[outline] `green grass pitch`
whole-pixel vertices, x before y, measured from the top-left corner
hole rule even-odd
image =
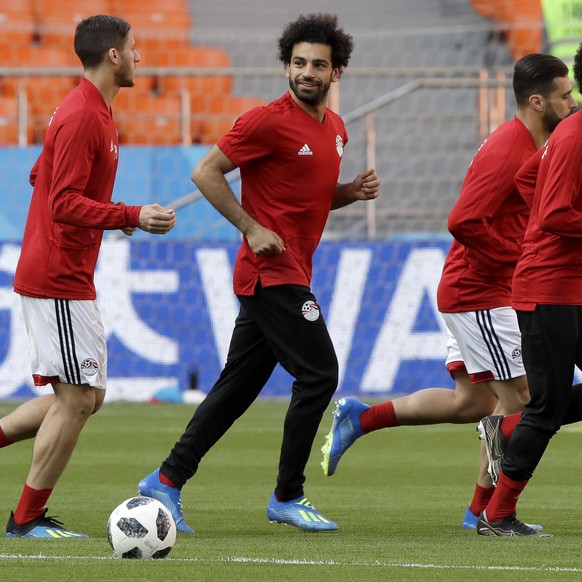
[[[554,539],[484,538],[460,528],[464,509],[472,494],[477,468],[478,442],[474,425],[406,427],[378,431],[359,440],[342,460],[336,475],[330,478],[322,475],[320,448],[331,422],[331,407],[324,417],[307,470],[306,494],[315,506],[341,526],[338,534],[308,534],[287,526],[267,523],[265,509],[275,481],[286,402],[259,399],[204,459],[198,473],[183,489],[183,505],[189,522],[198,532],[193,536],[181,534],[167,560],[137,561],[113,559],[106,537],[106,521],[118,503],[136,494],[137,481],[158,466],[181,433],[192,413],[191,406],[109,403],[87,424],[73,457],[50,500],[49,515],[56,515],[71,529],[90,534],[89,540],[17,540],[0,537],[0,580],[155,581],[159,580],[250,581],[306,580],[316,581],[425,580],[581,580],[582,574],[580,483],[580,425],[568,426],[554,438],[536,474],[520,501],[520,517],[529,522],[542,523]],[[0,515],[6,520],[18,501],[31,458],[31,441],[0,450]],[[14,405],[1,403],[0,416],[6,414]]]

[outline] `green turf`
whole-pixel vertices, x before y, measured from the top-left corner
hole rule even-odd
[[[376,432],[359,440],[344,458],[335,476],[328,478],[321,472],[319,450],[332,417],[327,411],[307,471],[306,495],[320,511],[340,524],[339,534],[307,534],[290,527],[268,524],[265,513],[266,503],[274,487],[285,402],[257,401],[203,460],[200,471],[183,489],[183,501],[188,521],[198,530],[195,536],[180,534],[169,558],[155,562],[112,559],[105,532],[108,515],[119,502],[135,494],[137,481],[160,464],[189,419],[193,408],[184,405],[108,404],[87,424],[71,461],[49,502],[49,515],[58,515],[70,529],[89,533],[90,540],[19,540],[0,538],[0,580],[104,580],[111,581],[156,580],[259,581],[294,580],[325,581],[412,580],[580,580],[582,573],[580,521],[580,427],[565,428],[552,442],[535,477],[520,501],[521,518],[542,524],[556,537],[549,539],[484,538],[460,528],[464,508],[472,494],[476,472],[478,443],[474,426],[403,427]],[[1,514],[5,519],[18,500],[30,462],[31,442],[16,444],[0,451]],[[11,404],[0,404],[0,416],[11,410]]]

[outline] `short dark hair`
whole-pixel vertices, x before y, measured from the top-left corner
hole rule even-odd
[[[92,69],[98,67],[103,61],[109,49],[114,48],[122,51],[131,27],[129,23],[118,17],[106,15],[95,15],[81,21],[76,28],[74,40],[74,49],[85,69]]]
[[[573,73],[574,79],[578,89],[582,91],[582,44],[580,44],[578,48],[574,58]]]
[[[556,87],[555,78],[564,77],[568,76],[568,68],[566,64],[558,58],[552,55],[537,53],[533,53],[525,56],[516,62],[514,67],[513,84],[513,88],[516,100],[518,106],[526,105],[531,95],[536,94],[540,94],[546,98]]]
[[[287,66],[291,61],[293,46],[302,42],[323,44],[331,47],[332,57],[332,67],[342,69],[347,66],[353,49],[353,37],[345,32],[342,28],[338,28],[338,20],[336,15],[319,13],[300,16],[296,21],[289,23],[283,32],[278,42],[279,51],[278,58]]]

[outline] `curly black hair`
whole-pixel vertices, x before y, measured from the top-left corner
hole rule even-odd
[[[286,65],[290,63],[294,45],[302,42],[323,44],[331,47],[332,57],[332,67],[342,69],[347,66],[353,49],[353,37],[345,32],[342,28],[338,28],[338,20],[336,15],[319,13],[300,16],[296,21],[289,23],[283,32],[278,42],[279,51],[278,58]]]

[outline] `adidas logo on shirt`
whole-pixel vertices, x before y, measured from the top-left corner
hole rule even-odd
[[[307,144],[306,144],[298,151],[298,155],[303,156],[309,156],[313,155],[313,152],[312,152]]]

